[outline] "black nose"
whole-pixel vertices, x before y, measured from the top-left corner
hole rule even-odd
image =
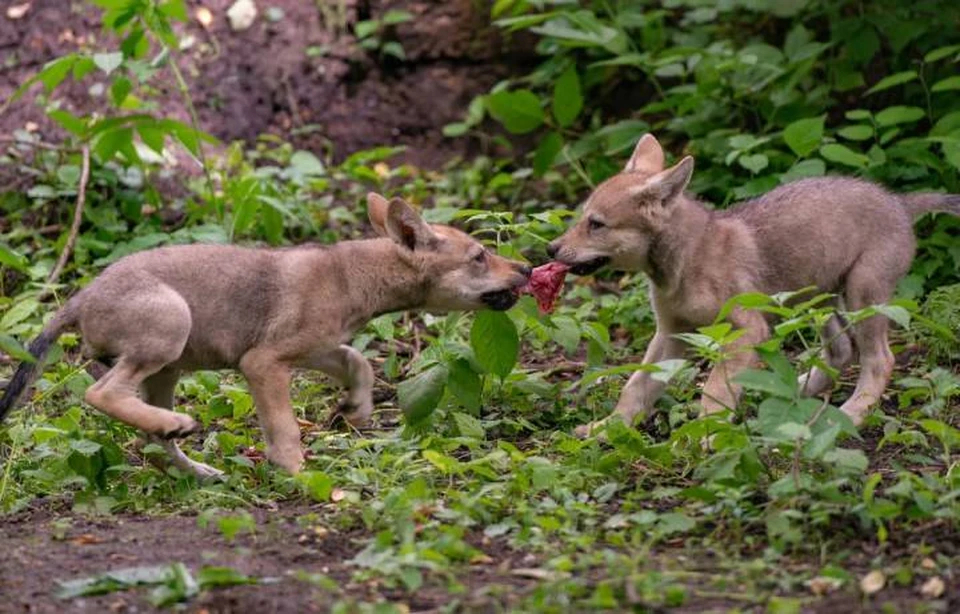
[[[532,273],[532,268],[527,265],[519,265],[518,270],[523,276],[529,278]]]
[[[555,243],[549,243],[546,249],[547,255],[551,258],[555,258],[559,250],[559,246]]]

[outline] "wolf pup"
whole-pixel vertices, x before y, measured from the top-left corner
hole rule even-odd
[[[248,381],[265,436],[267,459],[294,474],[303,464],[299,430],[289,395],[292,368],[320,369],[347,386],[346,399],[338,411],[350,424],[361,425],[371,417],[374,374],[366,358],[346,343],[354,332],[378,314],[409,309],[444,310],[509,309],[528,280],[530,269],[526,265],[497,256],[463,232],[446,226],[428,225],[401,199],[387,200],[372,192],[367,198],[369,220],[381,238],[342,242],[327,247],[313,246],[282,249],[259,249],[220,245],[194,245],[159,248],[127,256],[112,265],[66,303],[28,349],[38,360],[19,367],[0,400],[0,419],[15,405],[37,374],[48,348],[65,330],[80,330],[84,353],[108,361],[113,367],[85,393],[85,400],[103,412],[141,430],[164,447],[176,467],[205,478],[221,472],[188,458],[173,441],[198,429],[196,420],[172,410],[176,383],[184,370],[238,368]]]
[[[586,200],[581,219],[548,247],[548,254],[581,276],[607,266],[626,271],[642,271],[649,276],[657,329],[642,361],[647,364],[684,356],[685,346],[672,335],[712,323],[727,299],[744,292],[778,293],[812,287],[841,297],[835,303],[853,311],[890,300],[898,280],[908,271],[916,247],[911,223],[919,214],[936,210],[960,215],[960,196],[929,193],[897,195],[868,182],[849,178],[811,178],[788,183],[759,198],[722,211],[713,210],[684,193],[694,167],[691,156],[664,171],[664,152],[656,139],[649,134],[640,139],[624,170],[599,186]],[[887,342],[888,320],[879,314],[851,327],[861,369],[854,393],[840,408],[858,426],[884,391],[895,362]],[[704,413],[735,407],[741,391],[732,378],[758,360],[751,347],[768,337],[768,323],[762,314],[737,308],[730,315],[730,321],[744,332],[710,374],[701,394]],[[617,403],[615,413],[628,424],[650,411],[666,385],[644,371],[631,376]],[[833,315],[821,332],[825,347],[823,358],[833,369],[841,369],[853,359],[854,347],[842,317]],[[815,368],[800,378],[805,395],[820,395],[834,384],[827,370]],[[577,429],[581,437],[592,432],[600,423],[595,422]]]

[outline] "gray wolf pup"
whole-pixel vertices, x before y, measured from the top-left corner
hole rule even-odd
[[[174,465],[204,478],[220,472],[188,458],[172,440],[197,430],[196,420],[172,410],[176,383],[184,370],[238,368],[248,381],[266,441],[266,458],[295,474],[303,463],[299,430],[288,393],[293,368],[320,369],[347,386],[346,400],[338,410],[350,424],[361,425],[371,417],[374,374],[366,358],[346,343],[357,329],[379,314],[407,309],[446,310],[510,309],[531,273],[526,265],[497,256],[468,235],[451,227],[427,224],[402,198],[389,201],[374,193],[367,197],[369,220],[381,238],[341,242],[327,247],[313,246],[278,249],[246,248],[222,245],[193,245],[158,248],[130,255],[113,264],[67,302],[28,349],[38,362],[20,365],[0,400],[0,419],[16,404],[36,375],[47,349],[66,330],[80,330],[85,354],[110,361],[112,368],[85,393],[85,400],[103,412],[141,430],[165,447]]]
[[[642,361],[646,364],[683,356],[686,345],[672,335],[711,324],[728,298],[747,292],[777,293],[810,287],[840,296],[836,303],[852,311],[890,300],[898,280],[908,271],[915,249],[912,221],[922,213],[938,210],[960,215],[960,196],[934,193],[893,194],[872,183],[849,178],[829,177],[805,179],[786,184],[759,198],[721,211],[711,209],[684,192],[695,166],[690,155],[665,171],[663,149],[649,133],[640,139],[624,170],[598,186],[585,202],[581,219],[548,247],[548,255],[569,266],[574,274],[589,274],[606,265],[623,271],[642,271],[649,276],[657,329]],[[841,408],[858,426],[885,389],[895,363],[887,341],[888,319],[879,314],[852,326],[852,341],[840,316],[832,317],[821,332],[825,345],[824,362],[837,370],[850,363],[857,349],[861,370],[855,390]],[[768,337],[768,322],[761,313],[736,308],[728,319],[744,332],[710,374],[701,395],[704,413],[735,407],[741,391],[731,378],[758,360],[752,347]],[[614,414],[630,425],[638,415],[649,413],[665,385],[644,371],[631,376],[619,399]],[[820,395],[834,384],[828,372],[815,367],[800,380],[806,395]],[[589,434],[599,423],[580,426],[579,435]]]

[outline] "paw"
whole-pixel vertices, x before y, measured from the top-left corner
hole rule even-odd
[[[578,426],[574,431],[574,435],[580,439],[586,439],[590,437],[595,437],[598,441],[605,442],[607,439],[605,429],[606,424],[612,419],[610,417]]]
[[[355,428],[359,428],[369,424],[373,411],[373,406],[371,402],[367,402],[357,405],[344,401],[338,407],[332,418],[342,417],[349,425]]]
[[[298,447],[296,450],[272,448],[268,446],[266,452],[266,456],[269,461],[292,475],[296,475],[302,470],[305,460],[302,452]]]
[[[191,417],[184,414],[171,412],[169,423],[160,434],[162,438],[168,440],[185,437],[199,430],[200,426],[198,422]]]

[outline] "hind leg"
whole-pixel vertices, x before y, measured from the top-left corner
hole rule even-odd
[[[325,372],[340,381],[347,389],[346,398],[337,409],[337,414],[342,415],[347,422],[354,426],[361,426],[367,423],[372,415],[373,407],[372,392],[375,379],[372,367],[359,351],[347,345],[342,345],[336,349],[311,360],[310,366]]]
[[[180,374],[176,369],[166,368],[147,378],[143,383],[142,387],[145,398],[148,403],[155,406],[169,409],[173,409],[175,387]],[[222,476],[224,472],[205,464],[192,460],[182,451],[174,440],[162,438],[155,435],[148,435],[150,440],[162,446],[170,458],[172,464],[180,470],[194,474],[199,479],[205,479]]]
[[[873,405],[879,401],[891,376],[894,364],[894,357],[889,347],[888,336],[889,321],[885,316],[875,315],[854,325],[853,331],[860,358],[860,373],[854,393],[840,408],[857,425],[861,424]],[[872,267],[863,267],[849,274],[847,286],[847,303],[853,311],[877,304],[885,303],[892,295],[895,282],[877,275],[877,269]]]
[[[106,375],[88,389],[84,397],[87,402],[106,414],[148,434],[166,439],[185,436],[197,429],[197,424],[191,417],[145,402],[138,397],[140,386],[150,377],[162,370],[166,364],[155,362],[140,363],[122,356],[115,366],[108,371]]]
[[[823,345],[822,360],[833,369],[841,370],[853,359],[853,348],[851,339],[845,330],[846,323],[839,315],[832,315],[822,329],[820,334]],[[833,387],[834,380],[829,372],[819,367],[813,367],[809,372],[800,376],[798,384],[804,396],[817,396]]]

